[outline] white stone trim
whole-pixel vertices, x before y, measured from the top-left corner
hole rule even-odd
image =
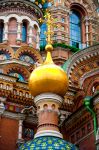
[[[88,72],[88,73],[85,74],[81,76],[80,81],[79,79],[80,87],[81,88],[86,78],[90,77],[99,73],[99,69],[97,68],[93,70]]]
[[[32,44],[32,40],[33,36],[32,31],[35,25],[37,26],[37,35],[36,39],[37,45],[36,43],[36,48],[39,49],[39,43],[40,45],[39,41],[40,43],[39,39],[40,29],[38,22],[37,22],[33,20],[27,16],[20,16],[14,13],[13,14],[9,14],[6,16],[0,16],[0,20],[1,18],[4,22],[4,34],[3,41],[8,41],[8,34],[9,30],[8,32],[9,21],[11,18],[15,18],[18,24],[17,29],[17,35],[16,40],[18,41],[22,41],[21,32],[21,26],[22,22],[24,19],[28,21],[29,23],[29,28],[30,26],[28,37],[29,35],[28,43],[30,46],[34,46]]]
[[[6,17],[5,22],[10,22],[8,21],[12,18],[14,18],[18,21],[16,22],[20,22],[20,16],[19,16],[16,14],[10,14]]]
[[[53,136],[61,138],[63,138],[62,134],[60,132],[52,130],[42,130],[44,131],[40,131],[35,134],[34,138],[37,138],[43,136]]]
[[[0,65],[5,65],[3,64],[7,65],[5,64],[11,64],[12,63],[16,64],[16,63],[21,65],[28,66],[29,68],[30,65],[31,64],[24,61],[13,59],[11,60],[6,60],[5,62],[5,60],[1,62],[0,61]],[[23,62],[24,62],[24,63],[23,64]]]
[[[35,104],[37,104],[42,101],[49,101],[58,102],[56,103],[61,104],[63,102],[63,98],[61,96],[51,93],[43,93],[45,94],[41,94],[35,97],[34,100]]]
[[[33,27],[35,24],[38,28],[38,32],[40,33],[40,29],[39,24],[35,21],[33,21]]]

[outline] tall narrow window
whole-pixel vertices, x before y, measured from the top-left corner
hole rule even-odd
[[[47,27],[45,23],[41,25],[40,40],[40,46],[45,46],[46,44],[46,37],[45,32],[47,31]]]
[[[26,42],[27,40],[27,23],[25,22],[23,22],[22,29],[22,42]]]
[[[3,31],[4,25],[1,21],[0,26],[0,43],[4,42],[3,41]]]
[[[77,10],[72,10],[72,13],[70,15],[70,45],[73,46],[77,48],[81,48],[81,17],[79,13],[80,12],[75,11]]]

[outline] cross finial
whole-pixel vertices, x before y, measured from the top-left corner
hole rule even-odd
[[[50,12],[46,12],[45,19],[46,19],[47,31],[46,33],[47,37],[47,43],[50,44],[52,43],[51,38],[52,33],[53,34],[52,30],[53,18],[51,16]]]
[[[47,27],[47,31],[45,33],[47,37],[46,42],[47,40],[47,44],[52,44],[52,42],[51,38],[53,34],[52,27],[53,23],[54,25],[54,20],[51,16],[50,12],[47,10],[46,9],[46,13],[44,17],[45,19],[40,18],[39,20],[40,24],[41,22],[46,23]]]

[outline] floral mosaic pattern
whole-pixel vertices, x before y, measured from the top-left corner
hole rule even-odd
[[[74,146],[76,145],[70,144],[72,143],[67,142],[64,140],[60,138],[54,137],[50,137],[52,136],[48,137],[42,137],[36,138],[33,140],[26,143],[19,148],[19,150],[76,150],[78,149]]]

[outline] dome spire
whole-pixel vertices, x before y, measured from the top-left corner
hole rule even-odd
[[[51,52],[53,49],[51,37],[52,34],[53,36],[52,26],[53,22],[53,18],[52,18],[50,13],[47,9],[46,14],[44,17],[45,19],[44,20],[40,18],[39,21],[41,22],[45,22],[47,26],[47,31],[45,33],[47,37],[46,39],[47,43],[46,48],[45,46],[45,50],[47,51],[47,54],[45,62],[42,64],[53,64],[54,63],[52,59]]]
[[[52,59],[51,52],[53,49],[53,47],[51,43],[52,43],[51,39],[51,35],[54,33],[51,31],[53,20],[52,22],[53,18],[51,16],[50,12],[47,11],[45,16],[44,16],[46,20],[47,30],[46,34],[47,36],[47,44],[45,48],[45,49],[47,52],[47,56],[45,61],[44,64],[51,64],[49,63],[53,64],[54,63]]]

